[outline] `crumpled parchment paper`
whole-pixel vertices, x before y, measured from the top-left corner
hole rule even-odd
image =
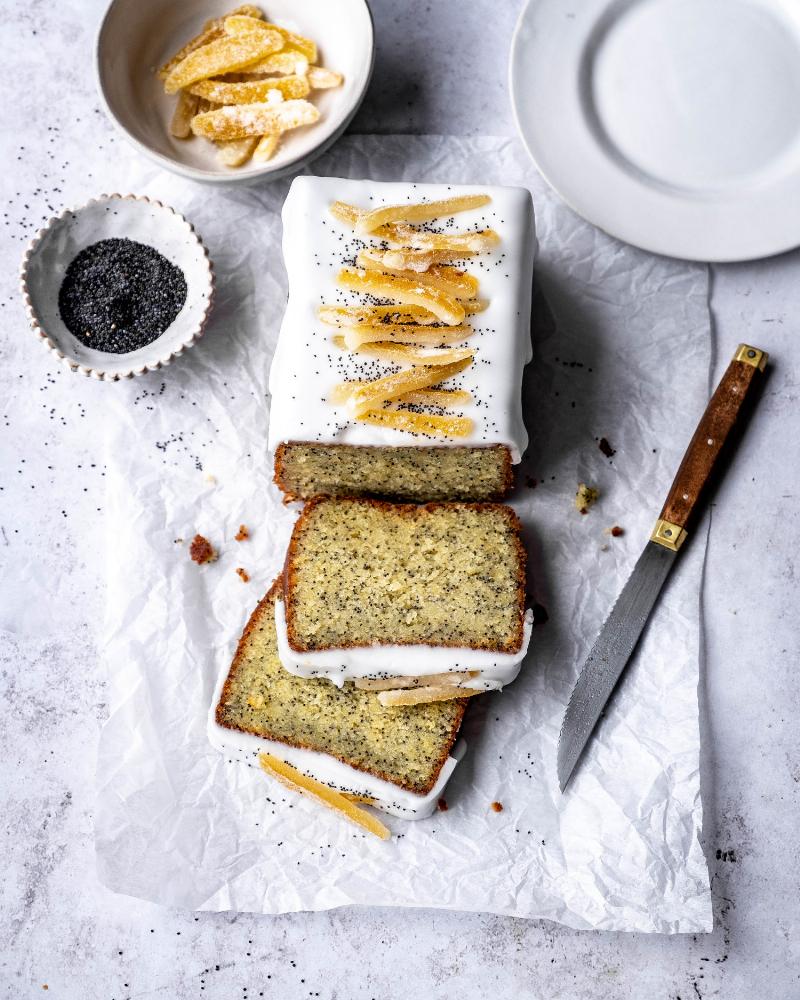
[[[205,339],[167,370],[109,388],[106,432],[109,470],[107,659],[112,709],[100,741],[96,833],[99,878],[113,890],[176,906],[278,913],[359,904],[437,907],[549,918],[576,928],[693,933],[712,929],[708,875],[700,841],[698,686],[699,595],[705,540],[700,531],[687,547],[577,779],[563,798],[556,787],[555,756],[561,717],[582,660],[642,547],[706,400],[711,336],[706,268],[649,255],[618,243],[576,217],[545,185],[516,141],[493,138],[350,136],[311,167],[314,173],[382,179],[523,184],[533,191],[540,245],[534,314],[535,356],[525,375],[525,406],[531,441],[512,502],[524,520],[530,554],[529,592],[549,613],[548,623],[535,629],[523,674],[505,692],[474,699],[462,732],[469,750],[445,793],[449,809],[421,822],[388,821],[396,835],[388,844],[371,839],[315,804],[284,792],[264,775],[219,756],[206,739],[206,715],[218,671],[227,667],[243,624],[280,566],[296,512],[279,501],[265,447],[269,407],[267,374],[287,290],[280,254],[280,208],[290,182],[215,191],[166,175],[132,156],[126,166],[128,190],[161,198],[186,214],[207,242],[218,275],[218,302]],[[200,568],[188,559],[188,540],[199,530],[221,550],[218,563]],[[574,510],[573,496],[580,481],[598,487],[602,498],[586,517]],[[233,540],[241,522],[252,530],[249,542]],[[597,445],[605,436],[616,453],[608,459]],[[234,571],[241,565],[252,578],[244,585]],[[619,538],[605,532],[615,524],[625,529]]]

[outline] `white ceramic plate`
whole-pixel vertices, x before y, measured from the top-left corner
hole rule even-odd
[[[582,216],[621,240],[660,254],[701,261],[734,261],[768,256],[800,245],[800,5],[794,0],[615,0],[529,0],[518,21],[511,48],[510,87],[518,128],[535,163],[553,188]]]
[[[138,149],[164,167],[194,180],[226,184],[276,178],[295,172],[330,146],[345,130],[364,98],[372,72],[374,56],[374,31],[366,0],[272,0],[260,6],[274,23],[314,39],[318,47],[320,65],[344,74],[342,87],[312,91],[308,98],[320,109],[320,121],[285,134],[273,159],[232,169],[219,163],[214,145],[202,138],[176,139],[168,132],[177,97],[164,94],[163,84],[154,71],[200,31],[207,20],[231,12],[238,0],[112,0],[101,24],[96,42],[96,67],[99,93],[113,122]]]
[[[159,202],[142,197],[113,195],[99,197],[80,208],[68,210],[51,220],[32,240],[23,258],[21,269],[21,290],[32,331],[58,359],[72,371],[101,380],[115,381],[156,370],[168,364],[190,347],[202,336],[214,299],[214,274],[206,249],[196,232],[183,216]],[[68,266],[81,250],[103,239],[126,238],[154,247],[182,270],[187,284],[187,300],[170,326],[153,342],[133,352],[116,354],[95,350],[84,345],[67,329],[60,315],[58,301],[60,288]]]

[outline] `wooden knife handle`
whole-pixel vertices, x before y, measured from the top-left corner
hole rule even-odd
[[[686,526],[700,500],[702,492],[712,473],[721,451],[735,424],[750,390],[764,370],[768,359],[767,352],[741,343],[709,402],[680,465],[650,539],[674,550],[678,549],[686,537]]]

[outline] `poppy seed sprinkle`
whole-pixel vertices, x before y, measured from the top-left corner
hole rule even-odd
[[[59,292],[59,312],[66,327],[82,344],[93,349],[115,354],[129,353],[150,344],[170,326],[187,300],[187,284],[183,272],[152,247],[126,238],[110,238],[85,247],[69,264]]]

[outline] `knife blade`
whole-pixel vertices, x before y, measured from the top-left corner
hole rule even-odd
[[[742,343],[738,348],[710,401],[685,454],[650,538],[585,660],[566,709],[559,736],[557,763],[559,786],[564,791],[595,730],[610,696],[633,655],[666,580],[688,535],[687,528],[698,512],[703,493],[745,402],[766,366],[768,354],[761,350]]]

